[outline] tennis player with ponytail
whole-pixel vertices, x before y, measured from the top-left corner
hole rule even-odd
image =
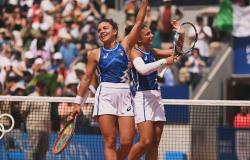
[[[172,54],[172,49],[164,50],[157,49],[151,48],[153,36],[150,29],[145,24],[139,34],[139,38],[137,44],[138,46],[132,49],[130,56],[131,61],[133,64],[132,73],[133,85],[133,89],[135,92],[134,102],[135,106],[135,123],[137,124],[138,130],[140,137],[139,141],[133,146],[128,156],[128,160],[138,160],[144,153],[147,160],[156,160],[158,157],[158,146],[160,141],[163,128],[165,121],[166,121],[164,109],[160,102],[161,97],[157,80],[157,69],[164,67],[168,67],[176,61],[178,57]],[[178,30],[178,24],[175,20],[173,23],[174,30]]]
[[[98,36],[104,47],[92,50],[88,57],[88,62],[86,72],[81,81],[76,100],[75,112],[80,113],[80,104],[84,103],[84,98],[86,94],[92,77],[95,73],[96,67],[99,72],[99,79],[100,83],[95,96],[95,101],[93,115],[96,119],[99,125],[104,141],[104,159],[109,160],[122,160],[126,158],[132,146],[135,132],[134,117],[134,110],[132,104],[132,100],[130,92],[129,77],[129,67],[128,69],[129,60],[127,55],[138,40],[138,34],[140,31],[143,24],[146,13],[148,2],[147,0],[141,0],[141,4],[140,9],[137,15],[135,24],[131,32],[120,42],[117,41],[118,35],[118,26],[112,19],[106,19],[101,21],[98,26]],[[116,150],[116,138],[119,132],[120,138],[120,146],[118,150]]]

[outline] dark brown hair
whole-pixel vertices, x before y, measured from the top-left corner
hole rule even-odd
[[[127,25],[125,29],[125,36],[129,34],[133,28],[135,26],[133,25]],[[143,29],[147,27],[149,27],[145,24],[144,23],[141,27],[141,29]]]
[[[118,24],[112,19],[105,19],[101,20],[98,24],[99,25],[101,23],[106,22],[110,24],[113,28],[114,29],[118,31]]]

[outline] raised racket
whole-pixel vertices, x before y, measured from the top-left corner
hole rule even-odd
[[[189,55],[191,54],[196,42],[197,42],[198,35],[197,31],[195,27],[192,23],[188,22],[185,22],[181,24],[178,30],[179,31],[174,32],[173,41],[173,54],[174,56],[179,55],[177,56]],[[165,67],[160,73],[158,76],[158,81],[161,82],[163,81],[165,71],[169,68],[167,67]],[[191,35],[193,36],[190,36]]]

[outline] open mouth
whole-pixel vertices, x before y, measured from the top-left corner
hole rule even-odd
[[[101,39],[105,39],[108,35],[107,33],[101,33],[100,36]]]

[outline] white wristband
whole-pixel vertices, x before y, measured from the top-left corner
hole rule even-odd
[[[83,103],[84,99],[84,98],[80,96],[76,96],[74,102],[75,103],[81,105]]]
[[[74,103],[81,105],[83,103],[85,103],[90,93],[88,89],[87,91],[84,96],[85,97],[82,97],[78,95],[75,97]]]

